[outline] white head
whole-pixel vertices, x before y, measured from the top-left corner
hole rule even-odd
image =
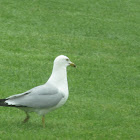
[[[70,61],[70,60],[67,56],[62,55],[58,56],[57,56],[54,61],[54,65],[58,65],[57,66],[59,65],[59,67],[63,66],[61,67],[66,67],[70,65],[71,66],[76,67],[76,65]]]

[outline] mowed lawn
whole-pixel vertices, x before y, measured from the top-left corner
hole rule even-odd
[[[140,140],[140,1],[136,0],[59,0],[0,0],[0,98],[5,98],[11,95],[24,92],[34,87],[45,83],[51,74],[53,62],[54,58],[61,54],[68,56],[77,66],[77,68],[68,67],[69,98],[66,104],[62,107],[46,115],[46,128],[42,128],[41,117],[32,112],[30,121],[26,124],[21,123],[25,116],[23,111],[13,108],[6,108],[0,107],[0,140],[86,140]]]

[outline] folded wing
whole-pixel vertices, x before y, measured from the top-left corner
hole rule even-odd
[[[39,108],[49,108],[55,106],[60,102],[63,97],[62,91],[61,93],[57,88],[50,84],[46,84],[48,85],[42,85],[34,88],[24,93],[19,94],[8,97],[5,102],[9,105],[12,106],[12,105],[18,107],[22,107]]]

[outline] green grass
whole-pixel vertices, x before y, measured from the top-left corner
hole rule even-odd
[[[4,98],[14,94],[18,94],[38,85],[45,83],[51,74],[53,61],[55,57],[61,54],[67,55],[77,66],[78,69],[68,68],[69,91],[70,93],[67,103],[59,109],[46,115],[46,128],[43,130],[41,123],[41,117],[35,114],[31,114],[31,119],[26,125],[21,123],[25,116],[24,112],[13,108],[4,108],[0,107],[0,140],[23,140],[27,139],[48,140],[54,139],[61,140],[135,140],[140,139],[140,25],[140,1],[136,0],[120,0],[116,1],[110,0],[48,0],[10,0],[0,0],[0,86],[0,98]]]

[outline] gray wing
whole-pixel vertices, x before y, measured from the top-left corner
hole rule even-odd
[[[55,106],[60,102],[63,97],[63,95],[57,88],[50,84],[46,84],[48,85],[42,85],[34,88],[24,93],[19,94],[8,97],[6,101],[5,102],[9,104],[7,105],[11,105],[19,107],[21,106],[35,108],[49,108]]]

